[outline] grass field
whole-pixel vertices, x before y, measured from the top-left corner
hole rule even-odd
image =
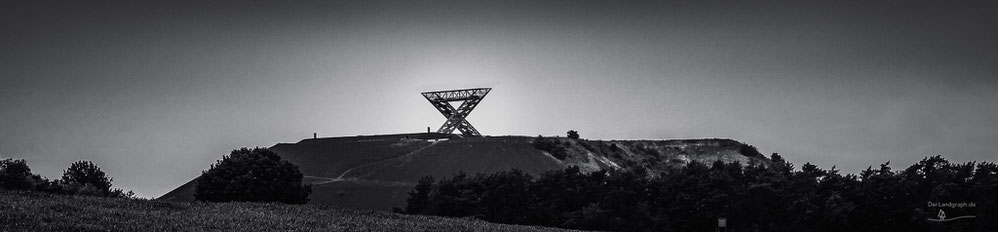
[[[497,224],[471,219],[405,215],[384,212],[351,210],[319,205],[295,205],[252,203],[210,203],[120,199],[77,196],[53,195],[34,192],[10,191],[0,191],[0,231],[565,231],[560,229]]]

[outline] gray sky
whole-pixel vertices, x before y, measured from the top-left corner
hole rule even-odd
[[[998,160],[993,144],[998,136],[998,6],[968,1],[685,1],[645,3],[571,1],[405,2],[343,1],[259,3],[242,1],[202,3],[90,3],[32,1],[0,5],[0,158],[25,158],[34,172],[56,179],[73,160],[93,160],[114,178],[114,186],[134,191],[142,197],[156,197],[195,177],[231,149],[297,141],[316,132],[321,136],[416,132],[438,127],[445,119],[419,95],[421,91],[492,86],[493,90],[468,119],[485,135],[560,135],[571,128],[592,139],[650,139],[728,137],[758,146],[763,153],[779,152],[798,165],[807,162],[852,172],[887,161],[904,168],[925,156],[942,155],[955,162]]]

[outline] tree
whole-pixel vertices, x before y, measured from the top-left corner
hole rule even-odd
[[[281,158],[274,152],[264,148],[255,148],[251,150],[246,148],[241,148],[232,152],[214,164],[197,179],[194,196],[196,200],[216,202],[238,201],[259,202],[279,202],[293,204],[302,204],[306,203],[312,187],[301,183],[303,176],[297,166]]]
[[[430,201],[429,194],[433,189],[433,185],[435,182],[434,178],[428,175],[419,179],[417,184],[412,191],[408,193],[409,197],[407,200],[407,204],[404,212],[410,214],[420,214],[429,213],[430,207]]]
[[[751,145],[746,144],[742,144],[740,145],[739,146],[739,153],[745,156],[752,157],[764,157],[764,155],[759,152],[757,148]]]
[[[34,186],[32,175],[24,159],[14,160],[11,158],[8,159],[0,160],[0,188],[5,189],[25,190],[30,189]]]
[[[567,137],[571,139],[579,139],[580,137],[577,131],[573,130],[569,130],[567,133]]]
[[[108,177],[97,165],[89,161],[85,161],[81,160],[73,163],[64,172],[62,178],[62,182],[68,185],[77,184],[81,186],[81,190],[87,190],[86,193],[93,193],[90,195],[105,195],[111,192],[112,178]],[[88,185],[93,187],[87,187]]]
[[[535,140],[532,141],[532,145],[536,148],[540,150],[545,151],[549,153],[557,159],[564,160],[568,155],[568,150],[566,149],[564,144],[560,143],[554,139],[547,139],[539,135]]]

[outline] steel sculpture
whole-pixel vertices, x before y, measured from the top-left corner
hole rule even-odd
[[[421,94],[448,120],[438,129],[437,133],[451,134],[456,128],[465,136],[482,136],[466,119],[470,113],[481,101],[492,88],[477,88],[475,89],[449,90],[444,91],[424,92]],[[456,110],[450,103],[456,101],[464,101]]]

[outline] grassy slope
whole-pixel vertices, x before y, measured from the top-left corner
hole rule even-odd
[[[420,177],[432,175],[438,178],[451,176],[461,170],[469,174],[480,173],[490,173],[517,168],[536,176],[546,171],[564,168],[553,157],[547,156],[529,144],[529,139],[476,138],[440,142],[423,150],[383,161],[357,167],[351,170],[345,177],[348,181],[335,182],[313,185],[313,192],[310,197],[314,203],[330,204],[355,209],[389,210],[393,207],[404,207],[408,193]]]
[[[393,214],[394,213],[350,210],[314,205],[295,205],[248,203],[208,203],[118,199],[77,196],[54,195],[32,192],[10,191],[0,191],[0,231],[565,231],[560,229],[496,224],[477,220]]]
[[[302,173],[307,176],[316,176],[334,178],[351,168],[365,164],[381,161],[403,155],[429,145],[428,142],[416,140],[403,140],[402,137],[416,136],[416,134],[393,135],[308,139],[292,144],[283,143],[275,145],[269,148],[284,158],[297,165]],[[193,179],[162,196],[158,199],[178,201],[193,201],[194,185]],[[383,204],[375,202],[379,209],[389,209],[396,204]],[[303,181],[308,183],[322,181],[317,179],[307,178]],[[327,198],[335,198],[330,196],[318,199],[317,203],[334,203],[323,201]],[[326,188],[322,188],[318,195],[322,196],[327,195]],[[331,200],[342,201],[338,197]]]
[[[426,175],[431,175],[438,178],[451,176],[459,171],[463,171],[469,174],[482,173],[493,173],[516,168],[536,176],[547,171],[566,168],[560,162],[551,156],[547,156],[530,144],[531,138],[469,138],[460,140],[444,141],[422,150],[380,162],[358,167],[352,170],[346,177],[353,178],[390,181],[413,182]]]
[[[564,168],[557,161],[531,146],[529,137],[503,138],[478,138],[444,141],[431,146],[428,142],[416,140],[404,140],[399,136],[367,136],[356,137],[307,140],[294,144],[278,144],[271,148],[284,158],[299,166],[304,175],[334,178],[349,170],[346,181],[331,182],[306,177],[305,182],[320,183],[312,186],[311,203],[330,204],[346,208],[388,210],[394,207],[403,207],[408,192],[419,178],[426,175],[433,175],[437,177],[448,177],[461,170],[470,173],[488,173],[517,168],[536,175],[546,171]],[[193,182],[188,182],[159,198],[164,200],[193,201]]]
[[[300,170],[307,175],[329,177],[336,177],[351,168],[361,165],[380,161],[400,156],[429,145],[429,142],[417,140],[383,139],[379,138],[372,141],[318,141],[308,140],[295,144],[278,144],[269,148],[289,161],[298,165]]]
[[[432,175],[438,178],[449,177],[454,173],[462,170],[468,173],[488,173],[515,168],[536,175],[545,171],[559,169],[576,164],[588,172],[609,167],[644,167],[656,173],[668,167],[685,165],[688,161],[694,160],[709,164],[715,160],[747,162],[750,158],[738,154],[739,142],[727,139],[711,139],[626,141],[572,140],[564,138],[551,138],[569,146],[569,159],[559,161],[530,145],[534,137],[512,136],[454,139],[433,144],[425,141],[408,139],[426,135],[416,134],[387,135],[307,139],[296,143],[278,144],[270,148],[281,156],[298,165],[306,177],[304,181],[313,184],[313,192],[310,196],[312,204],[329,204],[347,208],[358,209],[389,210],[393,207],[403,207],[408,192],[419,178],[426,175]],[[159,198],[164,200],[193,201],[193,182],[189,182]],[[328,181],[341,175],[346,179],[334,182]],[[619,149],[610,149],[613,144]]]

